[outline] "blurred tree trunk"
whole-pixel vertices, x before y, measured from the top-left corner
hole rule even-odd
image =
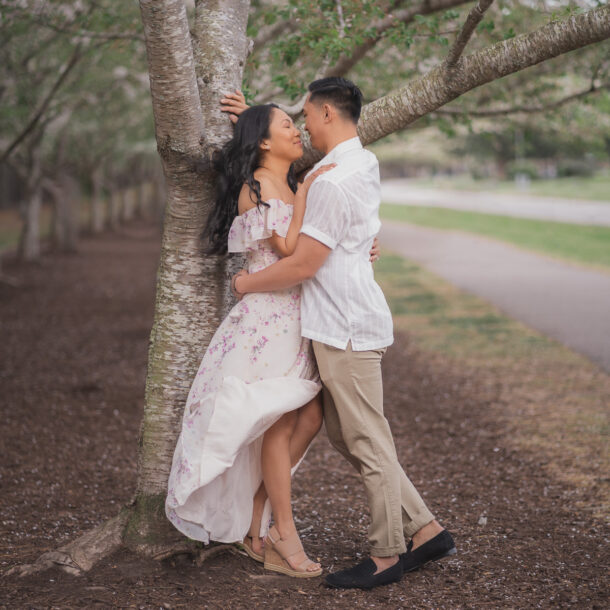
[[[23,200],[20,206],[20,212],[23,224],[18,247],[18,257],[25,261],[37,260],[40,255],[40,214],[42,203],[42,175],[40,153],[37,143],[31,150],[29,167],[25,179],[25,191]]]
[[[76,252],[80,222],[80,214],[81,196],[79,183],[74,177],[63,172],[56,181],[47,179],[44,182],[45,189],[49,192],[54,203],[53,207],[52,230],[51,240],[54,247],[62,252]]]
[[[92,190],[90,202],[90,222],[89,227],[92,234],[99,234],[105,229],[103,183],[103,169],[98,166],[91,173],[91,184]]]
[[[107,203],[108,211],[108,226],[110,230],[115,231],[119,228],[122,210],[122,198],[120,188],[114,185],[109,195]]]
[[[135,190],[133,186],[129,186],[122,190],[122,214],[121,218],[122,222],[128,222],[134,219],[135,213],[136,200],[135,197]]]

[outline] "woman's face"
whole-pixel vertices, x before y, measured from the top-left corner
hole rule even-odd
[[[261,147],[264,152],[280,158],[288,160],[292,162],[300,158],[303,153],[303,148],[299,131],[295,126],[291,118],[283,111],[277,108],[272,108],[271,113],[271,117],[269,129],[270,137],[261,141]]]

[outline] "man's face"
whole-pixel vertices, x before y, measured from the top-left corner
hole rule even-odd
[[[323,107],[315,102],[311,104],[310,99],[311,93],[309,93],[303,108],[303,113],[305,120],[305,130],[309,133],[312,147],[324,151],[324,146],[323,145],[325,132],[324,113]]]

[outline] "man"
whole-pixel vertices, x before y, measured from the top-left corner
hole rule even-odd
[[[360,472],[367,494],[371,518],[369,530],[370,558],[351,568],[330,574],[325,578],[328,584],[335,587],[367,589],[399,580],[404,573],[456,552],[452,537],[434,518],[399,464],[389,426],[383,412],[381,360],[387,346],[393,343],[392,318],[383,294],[374,279],[368,253],[379,227],[380,182],[376,156],[363,148],[356,132],[363,98],[360,90],[348,80],[332,77],[311,82],[304,107],[305,127],[310,136],[312,146],[327,155],[311,169],[334,162],[337,166],[316,179],[309,190],[305,217],[294,254],[252,275],[241,271],[233,280],[236,294],[281,290],[302,282],[301,318],[302,335],[311,339],[323,386],[323,406],[326,429],[331,443]],[[405,537],[410,538],[409,546],[405,548]]]

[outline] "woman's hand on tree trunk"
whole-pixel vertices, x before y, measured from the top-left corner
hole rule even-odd
[[[228,93],[220,100],[221,106],[221,111],[228,112],[230,120],[235,124],[237,121],[240,114],[249,107],[246,103],[244,94],[239,90],[235,90],[235,93]]]

